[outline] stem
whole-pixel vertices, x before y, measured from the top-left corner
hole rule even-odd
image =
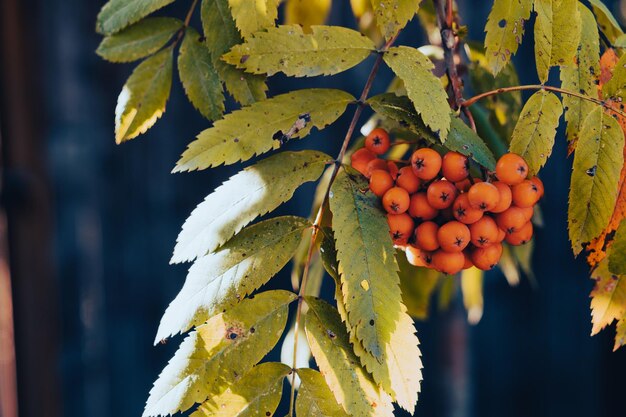
[[[180,29],[176,40],[175,43],[178,43],[182,38],[184,34],[186,28],[189,27],[190,21],[192,17],[198,2],[198,0],[193,0],[189,10],[188,11],[184,21],[183,27]]]
[[[388,40],[380,50],[375,62],[371,70],[358,101],[358,105],[355,111],[335,162],[331,176],[322,202],[318,210],[314,224],[306,262],[304,267],[303,274],[300,286],[294,328],[294,351],[292,363],[291,390],[290,394],[289,417],[293,416],[295,404],[295,387],[296,365],[298,342],[298,336],[305,294],[309,273],[309,268],[311,261],[324,212],[324,208],[329,197],[330,190],[335,180],[358,121],[365,105],[365,103],[383,59],[384,54],[395,41],[398,35],[397,33],[395,36]]]

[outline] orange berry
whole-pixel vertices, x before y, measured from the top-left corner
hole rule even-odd
[[[413,233],[414,225],[413,219],[407,214],[403,212],[403,214],[387,214],[387,220],[389,227],[391,236],[394,244],[401,245],[405,245]]]
[[[376,159],[376,155],[370,151],[364,148],[360,148],[351,155],[351,166],[362,174],[367,176],[367,167],[369,162]]]
[[[450,151],[445,154],[442,161],[442,169],[443,175],[448,181],[457,182],[466,179],[469,173],[469,161],[466,156],[454,151]]]
[[[396,163],[392,161],[387,161],[387,169],[390,174],[394,180],[394,182],[397,178],[399,172],[398,167]]]
[[[506,242],[510,244],[515,246],[522,245],[528,242],[532,238],[533,234],[533,227],[532,222],[529,221],[517,231],[506,236]]]
[[[506,237],[506,232],[503,230],[499,228],[498,229],[498,233],[497,237],[495,241],[497,243],[501,243]]]
[[[515,185],[521,183],[526,177],[528,173],[528,165],[521,156],[513,153],[508,153],[501,156],[496,165],[496,174],[499,180],[509,185]]]
[[[450,207],[454,202],[458,193],[458,191],[452,182],[444,180],[439,180],[430,184],[427,190],[427,198],[430,205],[435,208],[440,209],[444,209]]]
[[[452,206],[449,207],[440,211],[439,216],[439,220],[446,221],[450,221],[455,219]]]
[[[398,175],[396,181],[396,186],[403,188],[411,194],[415,193],[420,188],[421,184],[421,180],[414,174],[412,168],[409,166],[407,166],[402,168],[398,171]]]
[[[381,197],[390,189],[394,186],[394,182],[390,174],[386,171],[378,169],[373,171],[370,176],[369,187],[372,192],[379,197]]]
[[[465,260],[463,268],[463,270],[465,270],[470,268],[474,265],[471,259],[471,254],[468,249],[467,249],[462,252],[464,256]]]
[[[405,252],[408,261],[411,265],[421,267],[431,267],[432,259],[432,253],[424,251],[412,245],[407,245],[405,248]]]
[[[506,232],[507,235],[515,232],[521,229],[527,221],[527,213],[522,209],[518,207],[512,206],[503,212],[496,215],[496,222],[499,228]]]
[[[441,156],[435,151],[429,148],[421,148],[414,152],[411,157],[411,166],[415,175],[419,178],[426,181],[434,179],[438,174],[441,168],[442,162]]]
[[[365,140],[365,147],[372,152],[378,155],[382,155],[389,149],[390,145],[390,139],[387,131],[381,128],[376,128],[370,132],[367,136]]]
[[[439,243],[437,237],[438,225],[431,221],[426,221],[418,226],[415,230],[415,238],[416,246],[423,250],[428,251],[433,251],[439,248]]]
[[[382,198],[382,202],[383,206],[388,213],[395,214],[401,214],[407,211],[409,207],[410,202],[410,198],[408,192],[402,188],[396,187],[392,187],[384,194]]]
[[[417,219],[425,221],[434,219],[437,215],[439,211],[431,206],[428,202],[427,197],[425,192],[419,192],[411,195],[410,199],[409,214],[413,217]]]
[[[382,170],[386,171],[388,170],[388,166],[386,161],[385,160],[376,158],[376,159],[371,160],[367,165],[366,171],[367,171],[366,177],[370,177],[372,172],[375,170]]]
[[[495,242],[497,242],[499,229],[495,221],[490,216],[483,216],[481,219],[469,226],[472,244],[477,247],[485,247],[490,245]]]
[[[544,194],[544,190],[545,191],[543,183],[539,177],[535,176],[530,179],[530,181],[532,181],[534,183],[537,188],[539,192],[539,197],[542,198]]]
[[[530,221],[532,219],[534,212],[534,207],[529,207],[521,208],[520,206],[520,208],[524,214],[526,221]]]
[[[455,201],[453,205],[453,214],[456,219],[461,222],[465,224],[470,224],[475,222],[482,218],[483,214],[482,210],[476,209],[471,207],[469,202],[467,192],[458,196]]]
[[[506,184],[500,181],[497,181],[492,184],[498,189],[499,195],[499,199],[498,203],[495,207],[490,210],[493,213],[500,213],[504,211],[510,207],[512,202],[512,192],[510,187]]]
[[[500,195],[498,188],[491,183],[483,182],[473,184],[467,193],[469,202],[472,208],[484,211],[489,211],[496,207],[499,201]]]
[[[512,194],[513,202],[516,206],[524,208],[533,206],[537,203],[540,198],[540,193],[539,189],[535,183],[531,180],[525,180],[520,183],[512,187]]]
[[[432,264],[435,269],[443,273],[452,275],[457,273],[461,271],[465,264],[465,256],[460,252],[447,252],[442,250],[438,250],[432,254]]]
[[[482,270],[489,270],[496,266],[499,261],[502,254],[503,249],[501,243],[495,243],[483,248],[475,248],[472,252],[471,258],[474,265],[478,268]]]
[[[447,252],[461,252],[470,243],[471,237],[469,228],[464,224],[457,221],[451,221],[446,223],[439,228],[437,232],[437,238],[440,248]]]

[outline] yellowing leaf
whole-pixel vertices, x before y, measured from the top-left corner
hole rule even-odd
[[[244,297],[256,290],[284,267],[294,254],[305,230],[311,226],[309,221],[300,217],[286,216],[266,220],[244,229],[216,251],[198,259],[190,269],[184,286],[165,312],[156,335],[155,343],[179,332],[183,332],[205,321],[214,314],[237,303]]]
[[[441,142],[445,141],[450,129],[450,108],[447,101],[447,95],[439,79],[431,72],[434,66],[429,59],[416,49],[404,46],[389,48],[384,56],[384,60],[404,83],[409,97],[423,121],[435,134]]]
[[[263,32],[259,32],[248,38],[246,42],[233,48],[230,53],[223,55],[224,61],[252,73],[272,75],[280,71],[289,76],[311,76],[335,74],[346,70],[358,64],[370,55],[375,48],[374,44],[371,40],[354,30],[337,26],[313,26],[311,34],[305,34],[299,25],[282,25]]]
[[[623,34],[623,32],[618,22],[606,5],[600,0],[588,0],[596,17],[597,21],[601,31],[612,43]]]
[[[301,379],[301,384],[297,394],[296,405],[296,416],[303,417],[349,417],[343,409],[338,403],[325,381],[323,376],[318,372],[309,368],[302,368],[297,370],[298,375]]]
[[[613,78],[613,73],[618,62],[620,58],[616,53],[614,49],[608,47],[600,57],[600,71],[599,82],[598,87],[599,95],[602,95],[602,90],[607,83]]]
[[[119,31],[157,10],[175,1],[176,0],[109,0],[102,8],[97,18],[96,29],[99,33],[109,35]]]
[[[540,90],[533,94],[525,105],[513,132],[509,150],[523,157],[528,164],[530,173],[535,175],[546,162],[551,154],[558,125],[563,109],[560,100],[551,92]]]
[[[547,82],[550,66],[571,66],[575,64],[575,57],[580,38],[581,24],[581,19],[576,0],[535,0],[534,7],[537,14],[535,25],[535,58],[539,79],[543,83]]]
[[[626,220],[622,220],[616,232],[611,248],[609,258],[609,271],[613,274],[622,275],[626,275]]]
[[[581,17],[581,35],[577,53],[575,66],[565,66],[560,69],[560,76],[563,89],[593,97],[597,96],[598,77],[600,73],[599,60],[599,36],[596,22],[591,12],[579,3],[579,9]],[[565,117],[567,124],[566,132],[570,148],[574,148],[585,118],[594,108],[595,104],[588,101],[567,95],[563,95],[563,104],[566,110]]]
[[[462,271],[460,279],[464,305],[466,309],[468,322],[473,325],[478,323],[482,317],[483,313],[483,283],[484,273],[479,268],[474,267]]]
[[[624,55],[613,65],[614,61],[610,60],[611,57],[616,55],[607,52],[608,57],[607,58],[609,69],[609,71],[612,70],[612,76],[602,87],[602,94],[603,98],[619,102],[618,105],[626,98],[626,54]]]
[[[264,77],[246,73],[221,61],[220,57],[234,45],[241,43],[242,39],[234,23],[227,0],[202,0],[201,15],[204,35],[206,39],[206,45],[210,50],[214,65],[228,91],[234,99],[243,105],[248,105],[265,99],[266,86]]]
[[[232,236],[257,217],[273,210],[284,202],[290,199],[297,188],[304,183],[318,179],[325,167],[333,159],[327,155],[316,151],[280,152],[279,153],[239,172],[219,187],[197,206],[186,221],[178,238],[172,259],[173,263],[189,261],[207,254],[229,240]]]
[[[217,73],[213,65],[210,53],[197,31],[192,28],[188,27],[185,32],[185,36],[181,46],[178,61],[178,66],[180,78],[186,93],[190,101],[200,112],[204,116],[210,120],[215,120],[220,119],[224,110],[224,98],[222,90],[222,86]]]
[[[164,416],[189,409],[194,404],[221,393],[245,374],[271,350],[283,333],[288,315],[288,305],[296,298],[295,294],[286,291],[278,290],[258,294],[252,299],[246,299],[232,309],[213,317],[186,338],[154,384],[142,416]]]
[[[245,38],[255,32],[274,26],[278,15],[278,5],[280,0],[228,0],[235,23],[241,34]]]
[[[620,172],[624,159],[622,151],[624,147],[624,135],[618,123],[599,106],[586,117],[580,136],[575,154],[569,197],[568,219],[569,235],[574,253],[577,255],[590,240],[600,235],[609,222],[616,202]]]
[[[623,316],[618,322],[616,326],[615,344],[614,345],[613,351],[615,351],[626,344],[626,316]]]
[[[172,46],[148,58],[136,67],[124,86],[118,98],[115,113],[115,137],[118,144],[134,138],[148,130],[161,116],[165,110],[165,106],[170,93],[172,78]]]
[[[285,24],[297,24],[302,26],[305,33],[311,33],[311,26],[324,24],[326,21],[330,12],[332,4],[332,0],[287,0],[285,10]]]
[[[305,297],[309,309],[305,317],[305,328],[311,350],[321,373],[324,377],[329,388],[348,415],[363,417],[393,417],[393,408],[390,397],[382,391],[360,365],[359,360],[352,351],[347,332],[336,309],[321,300],[311,297]]]
[[[530,18],[532,7],[532,0],[495,0],[485,28],[486,35],[485,40],[485,45],[486,53],[492,73],[496,76],[516,52],[524,34],[524,22]]]
[[[201,132],[195,141],[190,144],[175,167],[174,172],[205,169],[223,164],[227,165],[240,161],[245,161],[255,156],[277,148],[285,141],[304,137],[310,133],[313,127],[321,129],[332,123],[342,115],[348,104],[354,100],[351,95],[340,90],[328,89],[306,89],[283,94],[230,113],[220,120],[216,121],[212,127]]]
[[[390,39],[404,27],[413,17],[417,13],[421,0],[373,0],[372,5],[375,15],[377,24],[385,39]]]
[[[155,17],[153,18],[147,18],[133,25],[122,31],[110,36],[104,38],[96,51],[102,58],[112,62],[131,62],[147,56],[156,52],[163,47],[182,26],[183,22],[177,19],[165,17]]]
[[[208,416],[215,417],[257,417],[273,415],[281,400],[284,379],[292,370],[284,364],[272,362],[266,362],[253,367],[248,373],[222,393],[204,402],[191,416],[196,417]]]
[[[605,327],[617,319],[621,319],[626,312],[626,277],[610,273],[608,267],[609,263],[606,259],[599,263],[597,267],[592,273],[592,278],[596,280],[595,286],[590,295],[591,298],[592,320],[593,325],[591,335],[597,334]]]

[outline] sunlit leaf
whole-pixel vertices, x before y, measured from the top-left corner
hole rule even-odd
[[[205,324],[200,326],[185,339],[176,353],[162,372],[152,388],[144,411],[143,416],[164,416],[189,409],[193,405],[223,392],[233,383],[243,376],[271,350],[283,333],[288,315],[288,305],[296,298],[295,294],[286,291],[278,290],[258,294],[252,299],[246,299],[232,309],[214,316]]]
[[[109,35],[119,31],[157,10],[175,1],[176,0],[109,0],[102,8],[97,18],[96,29],[99,33]]]
[[[231,11],[237,27],[244,38],[246,38],[253,33],[274,26],[278,15],[278,5],[280,0],[228,0]]]
[[[624,34],[618,22],[606,5],[600,0],[588,0],[596,17],[599,28],[609,40],[610,42],[614,42],[619,37]]]
[[[614,345],[613,351],[615,351],[626,344],[626,315],[619,320],[616,326],[615,344]]]
[[[299,25],[283,25],[263,32],[259,32],[248,38],[246,42],[233,48],[230,53],[225,54],[223,58],[226,62],[252,73],[272,75],[280,71],[289,76],[306,76],[329,75],[341,72],[353,67],[368,57],[375,48],[374,44],[371,40],[354,30],[338,26],[312,26],[312,33],[305,34]]]
[[[619,319],[626,313],[626,276],[613,274],[608,269],[609,264],[608,259],[599,263],[597,267],[592,273],[592,278],[596,280],[595,286],[590,295],[591,298],[592,320],[593,325],[591,335],[597,334],[605,327],[613,322],[614,320]]]
[[[323,377],[319,372],[309,368],[300,368],[297,372],[302,381],[297,395],[296,404],[296,416],[311,417],[348,417],[348,415],[338,403]]]
[[[240,161],[245,161],[255,156],[277,148],[287,140],[306,137],[314,127],[321,129],[332,123],[342,115],[346,108],[354,99],[351,95],[340,90],[328,89],[303,89],[280,95],[230,113],[220,120],[216,121],[212,127],[201,132],[195,141],[191,142],[176,165],[174,172],[199,170],[224,164],[228,165]]]
[[[305,33],[311,33],[311,26],[317,25],[321,25],[325,23],[331,10],[332,0],[287,0],[285,8],[285,24],[297,24],[303,27]]]
[[[229,240],[232,236],[257,217],[273,210],[284,202],[290,199],[297,188],[304,183],[318,179],[327,163],[331,162],[332,158],[320,152],[307,150],[298,152],[282,152],[245,169],[232,177],[218,188],[197,206],[186,221],[178,238],[172,259],[173,263],[189,261],[207,254]]]
[[[483,284],[484,272],[475,267],[473,267],[462,271],[460,280],[464,306],[467,312],[467,319],[470,324],[477,324],[483,316]]]
[[[96,51],[102,58],[112,62],[131,62],[143,58],[156,52],[163,47],[182,26],[183,22],[177,19],[165,17],[155,17],[144,19],[122,31],[104,38]]]
[[[417,11],[421,0],[373,0],[372,5],[376,20],[378,26],[385,39],[390,39],[395,35],[413,18]]]

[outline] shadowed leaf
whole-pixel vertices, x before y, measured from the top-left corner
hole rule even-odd
[[[99,33],[109,35],[119,31],[157,10],[165,6],[174,2],[176,0],[111,0],[103,6],[97,18],[96,29]]]

